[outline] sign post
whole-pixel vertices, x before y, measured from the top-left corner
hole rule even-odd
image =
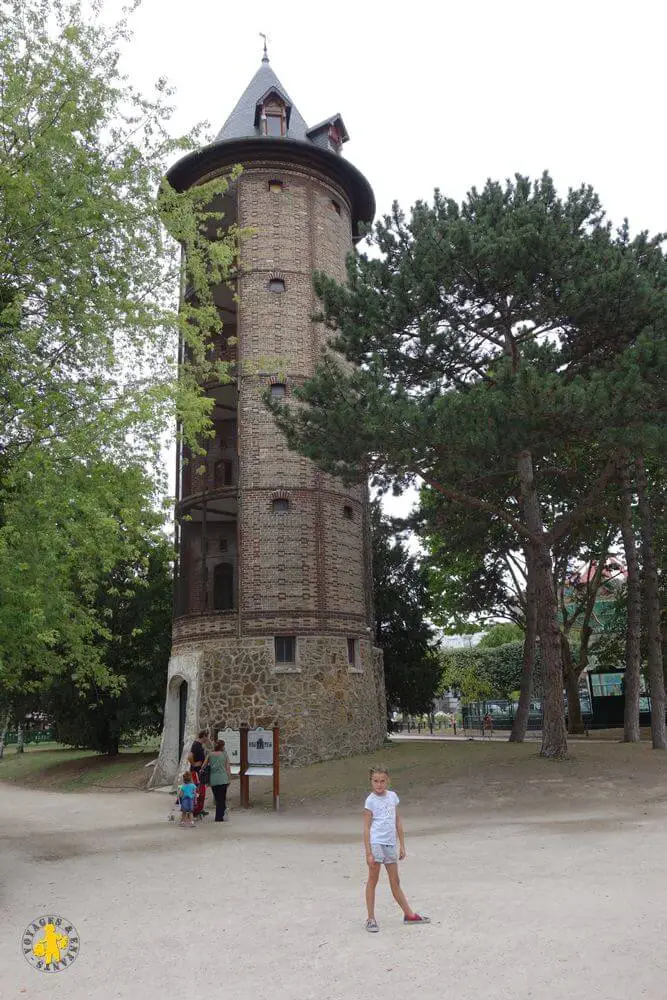
[[[261,726],[251,731],[247,725],[242,725],[238,730],[226,729],[218,731],[218,739],[225,740],[225,749],[229,757],[232,774],[239,774],[240,796],[240,804],[242,808],[250,808],[249,777],[272,777],[274,810],[279,811],[280,775],[279,757],[280,745],[280,730],[277,726],[270,730],[264,730]]]
[[[274,726],[273,731],[273,792],[274,810],[279,811],[279,793],[280,789],[279,782],[279,728]]]
[[[248,726],[240,726],[240,803],[242,808],[249,808],[249,803],[248,757]]]

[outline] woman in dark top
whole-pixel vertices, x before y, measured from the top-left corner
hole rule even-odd
[[[207,751],[204,744],[209,743],[207,730],[203,730],[199,732],[198,737],[192,744],[190,753],[188,755],[188,761],[190,766],[190,770],[196,772],[198,778],[202,767],[206,758]]]
[[[226,810],[226,799],[228,786],[231,779],[231,767],[228,756],[225,750],[225,740],[216,740],[214,750],[209,754],[206,762],[210,767],[210,783],[216,805],[215,822],[223,822]]]

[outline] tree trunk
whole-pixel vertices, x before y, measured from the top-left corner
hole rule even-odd
[[[537,551],[536,588],[538,611],[538,628],[542,673],[543,737],[540,755],[547,757],[563,757],[567,755],[567,746],[563,692],[563,677],[560,632],[557,617],[557,603],[553,580],[553,570],[550,550],[543,542]]]
[[[563,673],[568,705],[567,722],[567,731],[571,734],[582,734],[586,732],[583,722],[579,692],[579,681],[581,670],[574,660],[567,636],[561,632],[561,643],[563,662]]]
[[[23,722],[19,722],[17,725],[17,744],[16,753],[20,754],[24,753],[25,747],[25,728]]]
[[[632,516],[632,487],[627,465],[624,461],[619,468],[622,486],[620,524],[627,571],[627,628],[625,652],[624,698],[624,734],[623,738],[625,742],[636,742],[640,740],[640,726],[639,722],[640,704],[641,644],[641,585],[635,535]]]
[[[10,720],[11,720],[11,708],[6,711],[0,734],[0,760],[3,760],[5,746],[5,742]]]
[[[643,459],[636,460],[636,483],[640,521],[644,600],[647,628],[647,648],[648,672],[651,700],[651,719],[652,745],[654,749],[667,749],[667,736],[665,720],[665,688],[662,658],[662,642],[659,585],[654,543],[655,533],[653,514],[649,497],[646,473]]]
[[[513,721],[509,742],[524,742],[526,735],[529,716],[533,674],[537,645],[537,609],[535,591],[534,571],[531,567],[533,557],[530,548],[527,544],[524,548],[527,572],[526,593],[526,625],[524,639],[522,670],[519,701],[516,715]]]
[[[568,712],[567,719],[567,730],[569,734],[585,734],[586,730],[583,721],[579,690],[579,681],[580,675],[578,669],[573,672],[568,670],[565,674],[565,687],[567,695]]]
[[[542,519],[534,481],[531,452],[524,451],[518,455],[517,468],[522,494],[525,524],[534,537],[533,550],[535,557],[535,591],[537,606],[537,625],[540,642],[540,651],[542,674],[543,734],[540,756],[553,758],[567,756],[567,745],[563,696],[563,677],[560,632],[557,615],[557,601],[553,578],[553,566],[550,548],[545,540]]]

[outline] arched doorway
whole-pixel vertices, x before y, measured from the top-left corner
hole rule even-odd
[[[186,715],[187,709],[188,687],[187,681],[183,680],[179,688],[179,718],[178,741],[178,761],[180,761],[182,756],[185,734]]]

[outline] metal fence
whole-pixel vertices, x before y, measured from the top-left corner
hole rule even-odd
[[[432,717],[415,717],[407,716],[403,719],[391,720],[388,724],[388,732],[413,733],[420,734],[424,732],[434,734],[440,732],[453,732],[453,727],[447,719]],[[461,726],[457,721],[457,729]]]
[[[463,726],[464,731],[484,733],[483,718],[488,713],[492,720],[493,731],[507,731],[511,730],[516,713],[517,703],[507,701],[498,700],[491,702],[478,702],[463,706],[462,710]],[[527,724],[527,734],[536,736],[542,731],[543,717],[541,708],[533,707],[530,711]],[[592,713],[582,712],[582,720],[586,731],[594,726]]]
[[[54,730],[50,728],[45,730],[24,731],[24,744],[37,744],[47,742],[51,742],[55,740]],[[15,729],[14,731],[8,731],[5,737],[5,746],[13,745],[18,743],[18,733]]]

